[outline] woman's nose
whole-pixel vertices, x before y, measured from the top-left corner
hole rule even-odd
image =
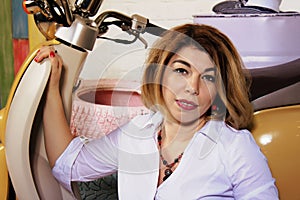
[[[199,91],[200,85],[199,77],[189,77],[187,80],[186,88],[186,92],[187,92],[193,95],[199,95]]]

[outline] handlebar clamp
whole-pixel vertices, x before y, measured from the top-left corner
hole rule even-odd
[[[140,33],[144,33],[148,22],[148,19],[144,17],[137,14],[133,14],[135,15],[132,15],[132,24],[131,29],[134,31],[136,31]]]

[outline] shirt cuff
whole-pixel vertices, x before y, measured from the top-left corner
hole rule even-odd
[[[57,160],[52,170],[52,173],[56,179],[60,182],[61,185],[73,194],[71,183],[72,179],[72,167],[80,151],[84,144],[86,139],[81,137],[77,137],[73,139],[65,150],[60,156]]]

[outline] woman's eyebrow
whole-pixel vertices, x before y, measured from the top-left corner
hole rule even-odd
[[[183,60],[177,60],[173,61],[173,65],[175,63],[180,63],[190,68],[191,68],[191,65],[187,62]],[[211,71],[216,72],[216,67],[209,67],[211,68],[207,68],[201,73],[206,73]]]
[[[175,63],[179,63],[185,65],[190,68],[191,68],[191,65],[187,62],[183,60],[175,60],[174,59],[173,64]]]
[[[203,72],[203,73],[210,72],[211,71],[216,72],[216,67],[212,67],[210,68],[206,68]]]

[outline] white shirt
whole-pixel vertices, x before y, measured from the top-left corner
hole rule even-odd
[[[221,121],[208,121],[203,128],[196,132],[188,145],[178,166],[171,176],[157,188],[159,169],[159,154],[157,146],[157,133],[162,122],[162,116],[159,112],[147,115],[137,116],[132,121],[100,139],[92,140],[80,138],[75,138],[56,162],[53,171],[54,176],[71,192],[71,181],[91,181],[118,171],[118,191],[119,199],[132,200],[171,200],[182,199],[186,200],[199,199],[212,200],[237,199],[250,199],[273,200],[278,199],[278,193],[265,157],[261,152],[250,132],[246,130],[235,130]]]

